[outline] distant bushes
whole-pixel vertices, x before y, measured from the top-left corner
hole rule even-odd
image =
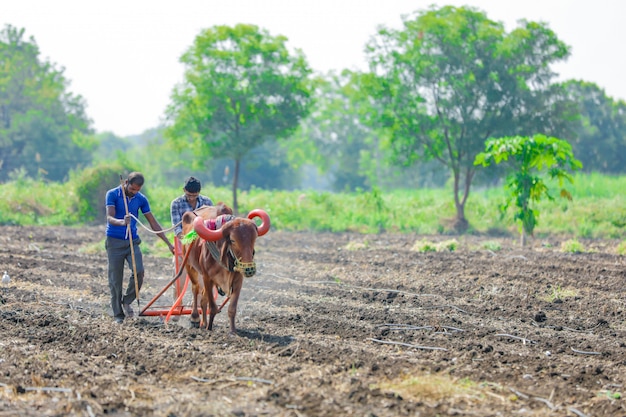
[[[75,213],[78,221],[82,223],[104,222],[106,218],[105,197],[107,191],[115,186],[120,184],[120,174],[125,179],[133,169],[125,166],[122,162],[115,162],[102,164],[77,172],[72,173],[70,181],[76,191],[76,208]]]
[[[267,211],[271,217],[273,230],[302,231],[350,232],[372,234],[383,232],[440,235],[453,234],[447,226],[447,219],[454,217],[455,211],[450,191],[446,189],[426,189],[337,193],[313,191],[280,191],[253,188],[239,193],[240,214],[244,215],[252,209],[261,208]],[[107,190],[119,185],[119,175],[125,176],[132,169],[121,164],[109,164],[74,173],[67,183],[36,181],[21,177],[0,185],[0,224],[44,225],[105,224],[104,198]],[[577,175],[573,188],[574,202],[541,202],[538,208],[540,214],[534,237],[558,236],[562,238],[593,239],[598,238],[623,239],[626,235],[626,196],[620,191],[626,188],[626,177],[606,177],[595,175]],[[507,236],[518,237],[518,227],[513,221],[511,212],[502,216],[498,209],[504,195],[500,188],[474,189],[466,205],[466,215],[470,223],[469,233],[502,237]],[[172,199],[182,194],[182,177],[177,187],[156,187],[148,176],[142,191],[149,196],[152,212],[165,229],[170,226],[169,206]],[[232,192],[230,188],[203,184],[202,193],[212,198],[214,202],[222,201],[232,206]]]

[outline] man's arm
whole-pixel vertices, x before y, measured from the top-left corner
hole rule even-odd
[[[174,230],[177,237],[180,239],[182,238],[182,227],[181,222],[182,220],[183,210],[181,210],[180,203],[178,199],[172,201],[170,208],[170,213],[172,225],[176,228]]]
[[[149,213],[144,213],[145,218],[147,219],[153,231],[159,231],[163,230],[162,228],[156,219],[151,212],[147,212]],[[169,249],[172,254],[174,254],[174,247],[165,234],[165,233],[161,232],[156,234],[167,244]]]
[[[116,212],[115,206],[108,206],[106,207],[107,211],[107,222],[112,225],[119,226],[123,226],[127,225],[130,221],[130,216],[126,215],[123,219],[119,219],[115,218]]]

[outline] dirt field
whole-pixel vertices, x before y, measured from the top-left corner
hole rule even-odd
[[[595,252],[578,254],[561,253],[558,241],[535,241],[522,251],[514,238],[457,237],[458,249],[453,252],[417,252],[410,249],[423,236],[283,233],[272,231],[257,241],[256,256],[259,272],[245,281],[237,318],[239,337],[228,336],[227,312],[218,314],[214,331],[189,328],[188,315],[167,323],[160,317],[140,317],[118,326],[110,317],[105,253],[83,250],[103,240],[103,228],[0,227],[0,275],[6,269],[12,281],[0,288],[0,416],[290,416],[626,416],[626,312],[626,260],[612,251],[617,242],[584,242]],[[145,256],[147,278],[139,300],[142,307],[172,278],[174,267],[170,258]],[[434,243],[451,237],[425,237]],[[153,236],[140,232],[147,244]],[[168,290],[164,303],[172,300]]]

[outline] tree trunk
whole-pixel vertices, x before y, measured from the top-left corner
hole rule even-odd
[[[233,211],[236,216],[239,212],[238,207],[237,193],[238,183],[238,179],[240,168],[240,161],[241,160],[237,159],[233,162],[235,162],[233,178],[232,186],[233,202]]]
[[[474,171],[468,168],[465,173],[465,178],[462,198],[459,197],[461,186],[461,176],[458,170],[454,170],[454,196],[456,212],[456,216],[453,225],[453,229],[458,233],[465,233],[469,227],[469,223],[465,216],[464,208],[469,194],[470,186]]]
[[[466,232],[469,227],[469,223],[465,217],[464,210],[464,203],[455,202],[456,206],[456,216],[454,222],[453,227],[455,231],[461,234]]]

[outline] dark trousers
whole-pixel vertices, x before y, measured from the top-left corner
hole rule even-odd
[[[117,239],[107,236],[105,244],[108,258],[108,280],[111,296],[111,305],[114,318],[125,318],[125,316],[121,303],[130,304],[135,300],[136,296],[134,276],[132,268],[132,260],[129,240]],[[138,238],[133,241],[138,284],[140,289],[143,282],[144,270],[140,246],[141,240]],[[124,268],[125,262],[128,266],[131,274],[128,280],[128,284],[125,292],[123,293],[123,286]]]

